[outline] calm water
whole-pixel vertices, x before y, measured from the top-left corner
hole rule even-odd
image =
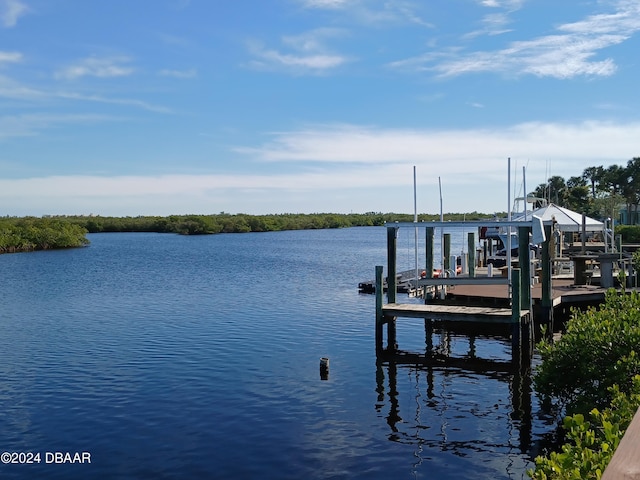
[[[81,249],[0,256],[1,295],[0,300],[0,451],[41,453],[41,464],[0,464],[1,478],[404,478],[525,478],[537,440],[549,428],[540,414],[526,374],[500,372],[499,365],[484,374],[470,367],[417,367],[399,364],[376,364],[374,341],[375,298],[357,292],[357,282],[373,277],[375,265],[386,263],[385,228],[349,229],[192,237],[156,234],[90,234],[91,246]],[[510,342],[505,336],[478,336],[475,340],[450,332],[436,332],[434,346],[454,357],[477,356],[499,364],[510,359]],[[398,342],[404,350],[425,352],[424,322],[404,318],[398,326]],[[90,452],[91,464],[60,465],[45,462],[46,452]],[[330,379],[320,380],[319,358],[330,357]],[[399,240],[399,264],[414,261],[407,247]]]

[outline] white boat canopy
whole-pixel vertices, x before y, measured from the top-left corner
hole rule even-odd
[[[582,232],[582,214],[570,210],[553,204],[550,204],[534,210],[526,212],[526,219],[524,213],[516,214],[511,218],[515,221],[531,221],[533,216],[540,218],[544,225],[551,225],[554,219],[557,223],[559,230],[565,232]],[[590,217],[585,217],[585,230],[591,232],[597,231],[604,232],[605,228],[605,224]]]

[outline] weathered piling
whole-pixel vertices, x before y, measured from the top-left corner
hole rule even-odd
[[[329,376],[329,358],[325,357],[320,358],[320,376],[321,380],[328,380]]]
[[[397,287],[397,261],[396,257],[397,245],[397,235],[398,227],[387,227],[387,294],[389,303],[396,303]]]
[[[468,232],[467,240],[468,262],[468,275],[471,277],[475,277],[476,269],[476,258],[475,253],[476,255],[475,242],[475,232]]]
[[[452,268],[455,270],[456,266],[450,264],[451,244],[451,234],[445,233],[443,236],[443,245],[442,249],[443,257],[443,270],[448,270]],[[441,273],[444,275],[444,271]]]
[[[426,278],[433,278],[434,262],[434,227],[426,227],[425,255],[426,259],[425,274]]]
[[[518,268],[513,268],[511,273],[512,287],[511,304],[512,302],[512,347],[517,348],[520,346],[521,326],[521,310],[520,271]]]
[[[383,340],[383,331],[384,317],[382,309],[383,305],[383,266],[376,266],[375,269],[376,274],[375,287],[376,303],[375,336],[376,350],[379,354],[382,350]]]
[[[542,245],[541,258],[542,274],[541,283],[541,297],[540,306],[538,314],[538,321],[547,326],[547,332],[551,335],[553,332],[553,314],[552,291],[552,270],[551,257],[552,253],[555,248],[553,238],[551,225],[544,225],[545,236],[545,240]]]

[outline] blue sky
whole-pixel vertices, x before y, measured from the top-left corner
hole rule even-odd
[[[507,210],[507,158],[511,157],[512,197],[522,194],[524,166],[528,191],[552,175],[577,176],[588,166],[620,164],[640,155],[640,0],[556,1],[536,0],[0,0],[0,215],[94,214],[123,216],[216,213],[413,212],[413,165],[417,170],[418,211],[439,213],[438,177],[442,183],[444,212],[491,212]]]

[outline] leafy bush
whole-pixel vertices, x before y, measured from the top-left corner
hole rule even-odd
[[[621,235],[623,243],[640,243],[640,226],[634,225],[619,225],[615,227],[615,235]]]
[[[85,236],[87,232],[82,226],[65,221],[42,218],[24,218],[17,220],[10,220],[4,219],[0,220],[0,253],[78,247],[83,246],[89,243]]]
[[[562,448],[560,452],[554,452],[547,458],[540,456],[536,458],[536,469],[527,472],[531,478],[539,480],[571,480],[600,479],[640,405],[640,376],[634,376],[630,393],[626,394],[616,386],[610,388],[609,392],[612,399],[610,406],[603,410],[593,409],[589,414],[592,422],[586,421],[584,414],[576,414],[565,418],[563,425],[566,432],[568,441]]]
[[[566,407],[568,414],[578,413],[587,414],[593,407],[605,408],[611,400],[610,388],[617,384],[623,393],[631,389],[631,379],[640,373],[640,357],[636,351],[640,346],[640,295],[636,292],[618,294],[613,290],[609,290],[604,305],[581,312],[575,309],[565,331],[560,339],[554,343],[543,341],[538,345],[542,360],[534,377],[534,384],[538,393],[546,400],[556,399],[560,408]]]

